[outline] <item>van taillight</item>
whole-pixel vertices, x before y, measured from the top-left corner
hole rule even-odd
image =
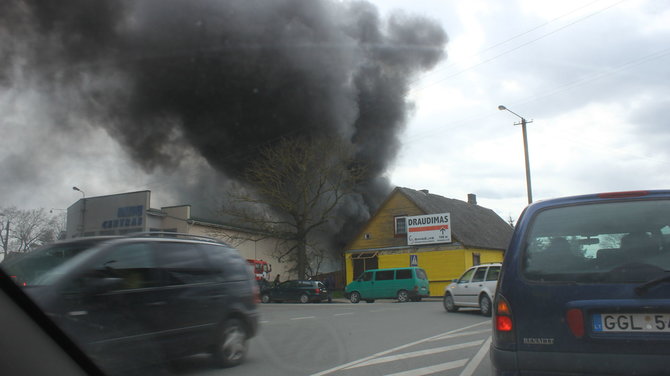
[[[502,298],[498,300],[496,308],[498,314],[506,315],[510,315],[511,311],[507,302],[501,297]]]
[[[574,308],[568,310],[566,314],[566,321],[572,333],[575,337],[579,338],[583,337],[585,332],[583,311],[580,309]]]
[[[502,295],[498,294],[495,300],[494,319],[493,323],[495,336],[495,345],[510,346],[515,342],[514,322],[512,314],[512,310],[508,302]]]
[[[512,330],[513,326],[512,320],[511,317],[507,316],[497,316],[496,319],[496,329],[499,331],[507,332]]]
[[[495,322],[496,330],[503,332],[508,332],[512,331],[513,327],[513,322],[511,314],[511,309],[508,302],[506,300],[502,295],[498,295],[496,302],[495,313],[496,313]]]
[[[315,291],[316,294],[320,294],[320,288],[316,288]]]

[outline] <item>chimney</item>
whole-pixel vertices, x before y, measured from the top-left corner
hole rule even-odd
[[[426,195],[430,194],[429,193],[429,190],[427,189],[423,189],[419,191],[423,193]]]
[[[477,205],[476,195],[471,193],[467,195],[467,201],[468,203],[473,205]]]

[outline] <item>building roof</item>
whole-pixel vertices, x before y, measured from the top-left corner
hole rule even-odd
[[[506,250],[514,229],[496,213],[492,210],[481,206],[456,199],[452,199],[422,191],[397,186],[396,190],[404,195],[426,214],[450,213],[452,237],[467,247],[471,247]]]

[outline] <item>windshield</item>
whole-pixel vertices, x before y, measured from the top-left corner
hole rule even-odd
[[[0,270],[26,294],[108,374],[352,376],[367,375],[490,374],[491,319],[498,307],[496,285],[506,274],[505,259],[521,214],[529,204],[557,197],[647,189],[667,196],[670,130],[667,119],[670,55],[670,2],[654,0],[531,1],[513,0],[0,0]],[[670,226],[666,200],[557,208],[538,214],[524,242],[518,278],[536,287],[638,283],[661,278],[670,267],[666,254]],[[639,288],[644,299],[658,299],[670,283],[659,282]],[[96,257],[64,243],[107,238],[95,247]],[[546,333],[515,333],[520,340],[544,349]],[[26,338],[20,332],[3,338]]]
[[[526,247],[523,255],[524,273],[527,278],[546,282],[565,281],[598,283],[603,282],[634,282],[645,281],[656,277],[659,273],[670,270],[670,201],[666,200],[620,202],[578,205],[546,210],[536,216],[526,239]]]

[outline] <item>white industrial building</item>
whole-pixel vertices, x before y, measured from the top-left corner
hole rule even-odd
[[[288,276],[285,264],[279,263],[274,255],[278,240],[253,230],[210,220],[191,217],[191,205],[186,205],[163,207],[159,209],[151,208],[150,203],[151,191],[141,191],[102,196],[82,198],[67,209],[67,238],[107,235],[122,235],[136,232],[153,231],[175,232],[210,237],[224,241],[238,249],[242,257],[249,259],[264,260],[272,265],[271,279],[279,273],[284,281]]]

